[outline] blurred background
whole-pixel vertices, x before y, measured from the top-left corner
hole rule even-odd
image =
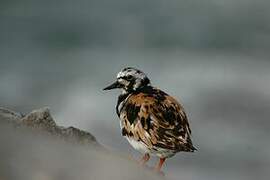
[[[121,135],[117,115],[114,111],[119,91],[103,92],[102,88],[114,81],[117,72],[127,66],[137,67],[147,73],[153,84],[181,100],[188,114],[193,133],[193,142],[199,150],[195,153],[180,153],[168,160],[164,168],[168,179],[203,180],[264,180],[269,179],[270,157],[269,129],[270,89],[270,2],[266,0],[166,0],[106,0],[0,0],[0,105],[26,114],[33,109],[48,106],[58,124],[77,127],[93,133],[100,142],[113,151],[129,153],[139,159],[139,154],[135,152]],[[152,166],[157,159],[153,157]]]

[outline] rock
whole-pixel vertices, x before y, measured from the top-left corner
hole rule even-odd
[[[0,180],[6,180],[10,179],[15,180],[72,180],[76,179],[83,180],[136,180],[144,179],[151,180],[163,180],[164,178],[153,172],[141,166],[137,163],[129,159],[122,153],[107,150],[105,151],[99,148],[93,148],[94,146],[83,146],[63,141],[52,136],[36,135],[27,128],[26,131],[18,129],[15,132],[13,127],[8,124],[0,124],[0,142],[1,146],[0,151]],[[67,135],[69,132],[74,132],[72,128],[68,128]]]
[[[0,107],[0,142],[1,146],[0,151],[0,180],[5,179],[25,180],[40,179],[51,180],[49,179],[69,180],[78,179],[83,180],[87,180],[91,179],[96,180],[127,180],[125,179],[134,180],[142,179],[155,180],[164,180],[164,178],[144,167],[131,160],[128,156],[118,152],[110,151],[102,147],[91,133],[72,127],[67,127],[58,126],[52,117],[48,108],[42,108],[34,111],[24,116],[21,114]]]
[[[19,113],[17,113],[11,110],[4,108],[0,107],[0,120],[2,121],[6,121],[10,122],[17,121],[23,117],[23,115]]]
[[[11,123],[17,127],[27,127],[35,131],[36,132],[41,132],[67,141],[84,145],[99,145],[99,144],[96,139],[91,133],[72,127],[67,127],[58,126],[53,119],[50,113],[49,108],[43,108],[35,110],[25,116],[21,114],[4,108],[0,108],[0,118],[1,122],[6,122]]]

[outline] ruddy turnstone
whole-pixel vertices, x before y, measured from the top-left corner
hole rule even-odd
[[[197,149],[192,145],[191,136],[191,129],[190,129],[186,114],[181,104],[171,96],[159,89],[151,86],[150,81],[144,72],[135,68],[128,67],[125,68],[117,74],[117,81],[104,89],[107,90],[118,88],[122,89],[122,92],[118,98],[116,109],[117,114],[120,119],[120,125],[122,132],[122,134],[134,148],[144,154],[144,155],[141,161],[143,165],[150,159],[150,155],[154,155],[160,158],[159,162],[155,168],[159,172],[166,158],[172,157],[172,156],[181,151],[192,152]]]

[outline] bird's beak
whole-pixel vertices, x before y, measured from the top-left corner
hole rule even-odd
[[[121,88],[123,86],[117,81],[107,87],[102,90],[109,90],[117,88]]]

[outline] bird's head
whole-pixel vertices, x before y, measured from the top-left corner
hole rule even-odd
[[[135,68],[129,67],[122,69],[117,75],[117,81],[102,90],[109,90],[117,88],[119,88],[123,90],[122,93],[125,94],[127,93],[136,91],[150,84],[150,81],[144,72]]]

